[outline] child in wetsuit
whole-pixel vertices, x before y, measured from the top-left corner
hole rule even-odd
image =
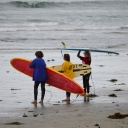
[[[30,103],[36,104],[37,102],[38,88],[39,84],[41,84],[41,93],[42,91],[41,95],[41,99],[39,103],[43,103],[43,101],[45,93],[45,89],[46,75],[46,64],[44,60],[45,59],[42,59],[44,55],[43,54],[41,51],[37,51],[35,54],[36,58],[30,63],[30,68],[34,68],[33,75],[33,81],[35,81],[34,84],[34,101],[33,101]]]
[[[82,94],[80,94],[84,96],[84,95],[88,96],[90,91],[89,83],[89,79],[91,74],[91,72],[85,75],[83,75],[83,82],[84,92],[86,93]],[[77,55],[77,57],[81,59],[83,64],[87,64],[90,65],[91,63],[91,58],[90,51],[85,51],[84,53],[84,57],[80,56],[80,52],[82,51],[79,51]]]

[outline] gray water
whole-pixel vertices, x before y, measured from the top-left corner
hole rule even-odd
[[[108,49],[113,48],[118,50],[122,45],[127,45],[128,43],[128,0],[63,0],[65,1],[59,0],[51,0],[47,1],[43,0],[19,0],[21,1],[15,0],[0,0],[0,52],[6,52],[10,50],[16,50],[29,51],[39,49],[43,50],[44,49],[54,49],[62,47],[61,44],[62,41],[66,43],[68,47],[86,47],[102,49]]]

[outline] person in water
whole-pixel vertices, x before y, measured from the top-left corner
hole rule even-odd
[[[70,63],[70,55],[68,54],[64,54],[63,60],[64,58],[64,63],[62,65],[62,71],[65,73],[63,74],[70,78],[73,79],[74,78],[73,65],[71,61]],[[70,92],[66,92],[66,99],[62,100],[63,101],[70,101],[70,95],[71,93]]]
[[[80,95],[86,96],[84,95],[88,96],[90,91],[89,83],[89,79],[91,74],[91,71],[90,73],[83,75],[83,83],[84,93]],[[80,56],[80,53],[81,51],[78,52],[77,56],[81,61],[82,59],[82,63],[85,64],[90,65],[91,63],[91,53],[90,55],[91,50],[87,51],[86,51],[82,54],[84,54],[84,56]]]
[[[30,68],[33,68],[34,69],[33,74],[33,81],[35,81],[34,84],[34,101],[33,101],[30,103],[37,104],[37,102],[38,88],[39,84],[41,84],[41,93],[42,91],[41,95],[41,99],[39,103],[43,103],[44,98],[45,94],[45,89],[46,75],[46,64],[43,58],[44,56],[43,52],[41,51],[37,51],[35,54],[36,58],[30,63]]]

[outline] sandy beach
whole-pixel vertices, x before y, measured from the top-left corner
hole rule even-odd
[[[94,94],[98,97],[86,97],[80,96],[76,97],[76,94],[71,94],[71,99],[70,103],[62,102],[65,97],[65,91],[60,90],[51,86],[46,85],[46,92],[43,106],[40,104],[34,105],[30,103],[33,99],[33,82],[31,78],[19,72],[12,68],[9,62],[11,58],[16,57],[21,57],[30,59],[34,59],[34,51],[29,52],[25,53],[21,51],[16,54],[13,52],[7,53],[1,52],[0,57],[1,60],[0,63],[2,66],[0,68],[1,72],[0,79],[0,83],[1,87],[0,92],[0,128],[16,128],[14,127],[23,128],[36,128],[34,127],[42,128],[66,128],[100,128],[128,128],[128,117],[121,119],[112,119],[107,117],[116,113],[124,114],[128,114],[128,87],[127,76],[128,72],[127,65],[128,55],[127,51],[122,50],[125,48],[120,48],[119,51],[120,55],[110,55],[98,53],[92,53],[92,75],[90,79],[90,94]],[[62,63],[63,61],[60,51],[54,50],[49,52],[48,50],[43,51],[45,56],[44,58],[48,66],[56,65]],[[72,63],[82,63],[76,56],[76,51],[70,51],[71,59]],[[82,77],[78,77],[74,80],[82,86]],[[10,125],[6,123],[17,123],[17,122],[22,124],[18,125]],[[38,102],[40,99],[40,86],[39,88]],[[116,97],[108,96],[111,94],[115,94]],[[115,82],[111,82],[114,78]],[[56,61],[52,61],[53,58]]]

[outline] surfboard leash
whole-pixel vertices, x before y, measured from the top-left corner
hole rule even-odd
[[[95,87],[94,83],[92,79],[92,72],[91,74],[91,79],[93,84],[94,90],[94,95],[95,93]]]
[[[80,94],[79,92],[76,97],[73,101],[69,102],[71,103],[75,102],[78,97]]]
[[[54,105],[51,103],[50,104],[50,100],[52,97],[52,92],[47,90],[45,90],[51,94],[51,97],[45,102],[48,104]],[[78,97],[80,94],[79,92],[76,97],[73,101],[69,102],[71,103],[75,102]]]
[[[63,56],[62,50],[61,49],[62,58]]]
[[[49,103],[51,98],[52,98],[52,92],[47,90],[45,90],[51,94],[51,96],[46,102],[47,104],[51,104]]]

